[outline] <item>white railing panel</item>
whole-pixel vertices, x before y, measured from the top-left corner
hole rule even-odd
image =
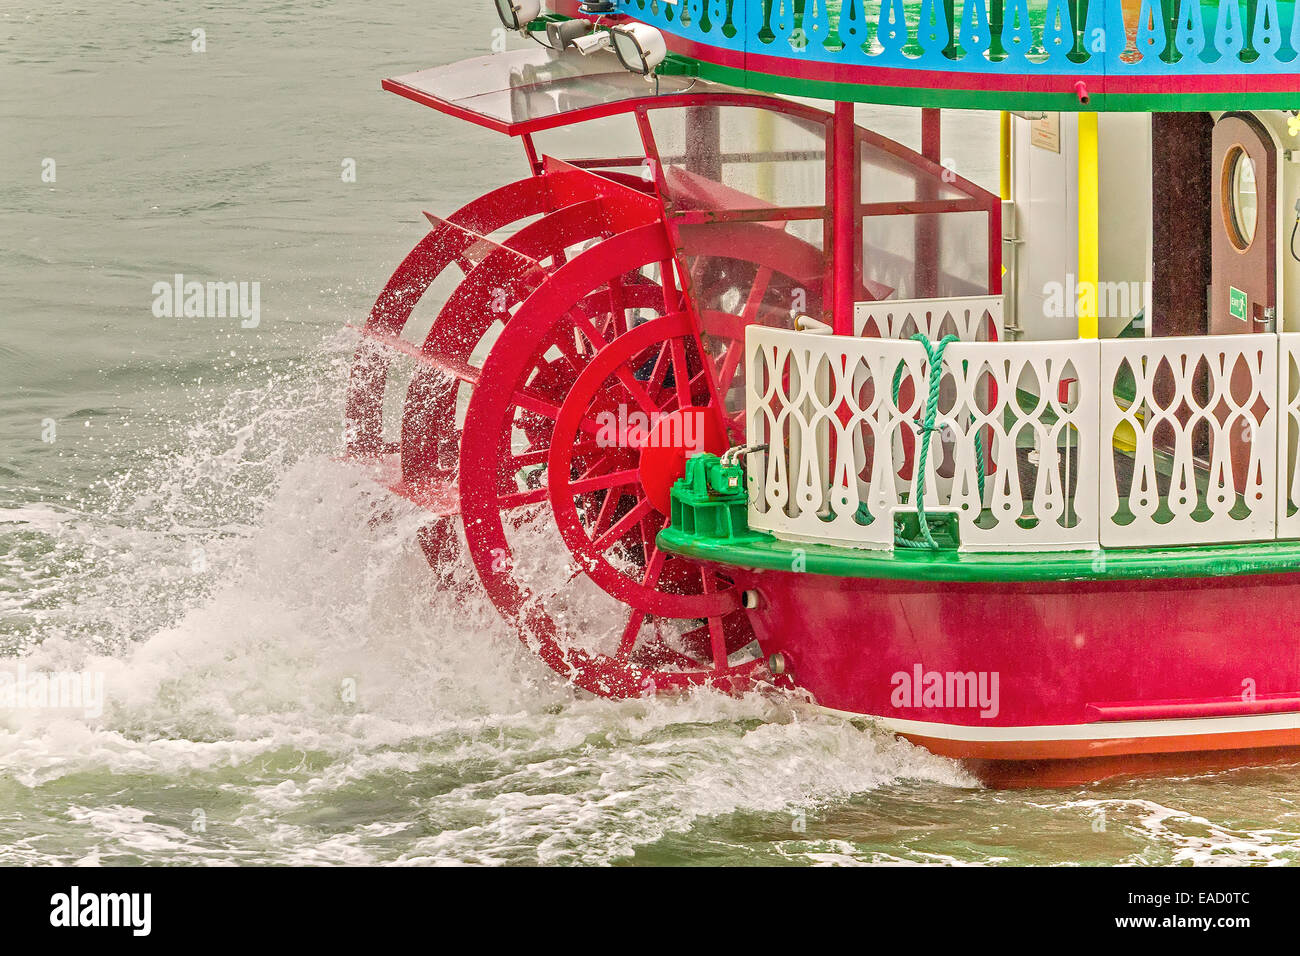
[[[1098,529],[1097,488],[1099,476],[1095,434],[1099,403],[1097,387],[1100,355],[1096,341],[1047,341],[1007,343],[952,343],[945,352],[936,423],[926,470],[926,507],[950,507],[958,514],[962,551],[1063,550],[1096,548]],[[903,415],[920,423],[925,413],[925,378],[916,379],[921,386]],[[912,477],[907,489],[909,503],[916,501],[918,475]],[[981,495],[979,464],[983,460],[985,475]],[[909,374],[929,374],[928,366],[915,372],[909,362]]]
[[[920,342],[815,335],[754,326],[747,333],[749,443],[770,448],[749,456],[750,526],[790,539],[882,549],[893,547],[895,511],[915,511],[920,483],[924,480],[926,511],[955,511],[964,550],[1056,550],[1096,547],[1098,461],[1095,436],[1099,352],[1096,342],[952,343],[946,351],[934,426],[924,474],[917,470],[928,392],[929,362]],[[986,474],[981,494],[980,462]]]
[[[1278,336],[1265,334],[1108,340],[1101,343],[1101,411],[1099,428],[1101,539],[1102,546],[1175,545],[1274,538],[1277,522],[1278,434],[1275,406],[1278,393]],[[1133,401],[1124,397],[1131,376]]]
[[[1279,335],[1279,362],[1277,408],[1278,414],[1277,537],[1282,538],[1300,538],[1300,470],[1297,466],[1297,460],[1300,455],[1300,333],[1284,333]]]
[[[945,355],[929,455],[923,475],[915,473],[928,391],[928,360],[921,342],[811,334],[755,326],[747,332],[749,442],[770,447],[748,458],[752,526],[790,539],[881,549],[893,547],[895,514],[914,510],[923,482],[926,511],[956,513],[963,550],[1034,551],[1105,547],[1183,545],[1300,536],[1300,334],[1015,343],[951,343]]]
[[[771,532],[785,539],[882,549],[893,548],[891,505],[896,495],[891,467],[891,433],[905,426],[890,398],[890,379],[907,351],[920,349],[919,344],[874,338],[858,339],[751,326],[746,333],[747,439],[751,445],[769,445],[768,450],[747,456],[750,527]]]
[[[963,342],[1000,340],[1004,319],[1004,301],[1001,295],[861,302],[855,303],[854,334],[858,336],[905,339],[919,331],[936,343],[948,334],[955,334]]]

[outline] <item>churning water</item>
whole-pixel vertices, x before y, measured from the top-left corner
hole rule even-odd
[[[816,715],[795,700],[760,695],[609,702],[577,695],[527,654],[474,592],[467,562],[447,581],[435,582],[414,541],[422,517],[331,458],[340,450],[342,383],[353,339],[338,328],[362,317],[387,274],[423,231],[421,209],[444,213],[526,171],[517,145],[379,92],[378,78],[489,51],[495,23],[489,2],[73,2],[7,2],[0,30],[0,672],[92,674],[103,694],[77,708],[11,707],[0,711],[0,863],[937,863],[1294,862],[1300,855],[1299,768],[1274,768],[1068,791],[983,791],[954,765],[866,727]],[[180,273],[189,280],[259,283],[260,320],[155,317],[153,285]],[[971,136],[952,135],[960,169],[987,183],[994,161]],[[873,125],[912,142],[914,118],[881,110]]]

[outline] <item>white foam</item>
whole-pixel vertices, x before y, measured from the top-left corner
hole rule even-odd
[[[41,710],[0,713],[0,774],[44,800],[67,786],[62,861],[176,860],[357,863],[610,862],[710,818],[741,812],[782,814],[839,801],[906,778],[970,787],[954,765],[883,735],[805,712],[798,703],[755,694],[740,700],[705,692],[679,698],[614,702],[587,698],[568,687],[525,650],[482,595],[466,559],[439,590],[415,541],[422,514],[374,486],[354,468],[330,459],[340,380],[336,374],[324,402],[314,388],[282,379],[238,391],[190,425],[181,452],[111,484],[98,512],[21,509],[22,523],[108,557],[65,585],[70,604],[27,653],[1,666],[103,673],[107,705],[98,720]],[[553,532],[542,531],[522,559],[554,574],[564,563]],[[597,619],[600,593],[565,601],[565,621],[573,626]],[[0,861],[29,863],[43,852],[15,841]],[[179,789],[194,806],[160,808],[158,794]],[[190,573],[194,541],[203,540],[204,570]],[[129,807],[121,801],[124,776],[139,793]],[[199,810],[209,824],[201,833],[187,824]]]

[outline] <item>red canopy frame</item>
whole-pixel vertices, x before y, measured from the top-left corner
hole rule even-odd
[[[665,220],[675,238],[680,227],[734,223],[780,223],[821,220],[829,248],[824,295],[837,333],[852,333],[853,303],[893,292],[863,276],[863,235],[866,219],[888,216],[927,216],[978,211],[987,214],[988,292],[1001,293],[1001,198],[940,164],[938,110],[922,110],[922,154],[854,123],[852,104],[837,104],[834,114],[788,99],[748,92],[689,77],[660,77],[657,87],[622,69],[612,57],[553,51],[540,47],[479,58],[384,80],[382,88],[456,118],[521,140],[534,175],[540,175],[546,167],[534,144],[533,134],[619,115],[633,115],[640,133],[645,156],[569,159],[570,164],[643,189],[650,185],[621,170],[651,164],[654,188],[665,208]],[[823,159],[826,169],[825,204],[797,206],[774,205],[716,183],[699,182],[683,202],[676,157],[663,157],[650,119],[652,111],[728,106],[765,110],[821,128],[825,150],[793,157],[778,152],[743,156],[715,155],[716,164],[778,160],[784,158]],[[862,198],[862,158],[872,152],[907,169],[916,182],[916,199],[866,203]],[[917,219],[913,249],[918,297],[934,296],[939,252],[934,219]]]

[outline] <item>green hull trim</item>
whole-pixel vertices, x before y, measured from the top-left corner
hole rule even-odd
[[[708,80],[760,92],[836,101],[956,109],[993,110],[1042,110],[1066,112],[1080,110],[1081,104],[1073,91],[1056,94],[1036,92],[996,92],[985,90],[918,88],[834,82],[776,75],[698,61],[698,76]],[[1084,111],[1099,111],[1104,109],[1101,96],[1093,96]],[[1168,109],[1180,109],[1171,103]]]
[[[1035,91],[997,91],[993,90],[917,88],[834,82],[776,75],[696,61],[698,76],[712,81],[762,92],[837,101],[954,109],[997,110],[1038,110],[1068,112],[1135,112],[1293,109],[1300,108],[1300,79],[1295,92],[1135,93],[1094,93],[1084,106],[1072,90],[1055,93]]]
[[[794,571],[845,578],[984,583],[1047,582],[1211,578],[1245,575],[1300,573],[1300,541],[1275,541],[1159,549],[1120,549],[1078,552],[986,553],[905,550],[871,551],[779,540],[770,535],[751,531],[725,540],[688,535],[671,526],[660,533],[657,543],[665,551],[703,561],[757,570]]]

